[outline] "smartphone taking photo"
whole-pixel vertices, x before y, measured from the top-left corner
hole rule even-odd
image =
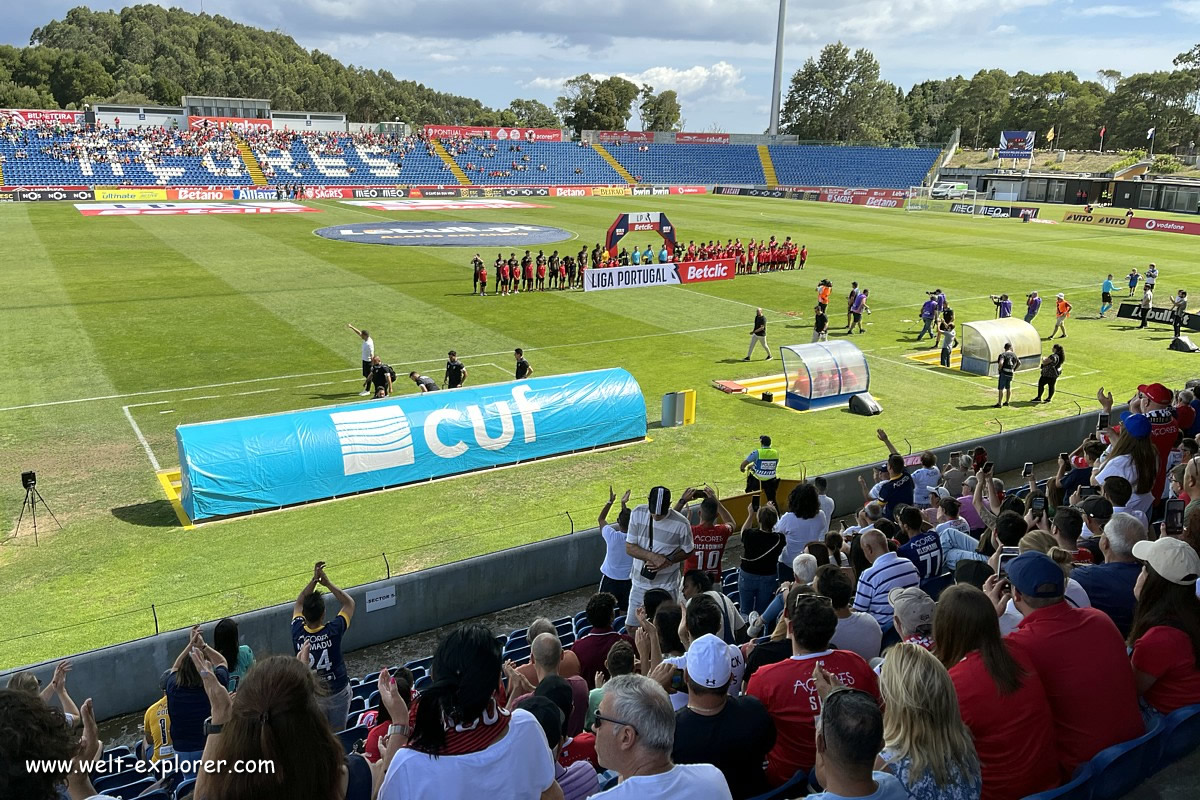
[[[1002,547],[1000,551],[997,574],[1003,578],[1007,578],[1007,566],[1010,561],[1019,555],[1019,547]]]

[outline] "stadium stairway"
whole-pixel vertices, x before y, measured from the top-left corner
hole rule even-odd
[[[4,178],[3,165],[2,160],[0,160],[0,186],[6,185]]]
[[[242,161],[252,181],[255,186],[265,186],[267,181],[256,157],[247,142],[240,136],[234,134],[237,148]]]
[[[617,161],[615,157],[599,142],[592,143],[593,150],[599,155],[629,184],[634,184],[637,182],[631,173]]]
[[[471,182],[463,170],[449,153],[438,139],[432,138],[430,141],[436,154],[446,163],[461,185],[469,185]]]
[[[769,147],[765,145],[758,145],[757,149],[760,161],[762,165],[766,185],[771,186],[778,186],[778,179],[771,157]]]

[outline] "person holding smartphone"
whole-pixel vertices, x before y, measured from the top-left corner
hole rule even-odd
[[[666,486],[656,486],[650,491],[647,503],[632,509],[626,541],[626,551],[633,559],[630,596],[627,617],[627,627],[636,627],[640,624],[636,613],[647,590],[655,588],[663,589],[678,598],[680,589],[680,566],[694,550],[691,527],[686,517],[671,507],[671,492]]]

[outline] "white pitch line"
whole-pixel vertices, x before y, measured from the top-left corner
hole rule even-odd
[[[233,393],[228,396],[240,396],[253,395],[272,392],[280,391],[279,387],[273,388]]]
[[[122,408],[124,414],[148,457],[153,469],[156,474],[162,469],[148,441],[137,424],[129,410],[130,406],[127,405]]]
[[[308,388],[324,386],[330,385],[334,385],[335,382],[331,381],[322,382],[299,385],[295,388]]]
[[[159,411],[160,415],[165,414],[175,413],[177,412],[173,409],[168,409],[170,410]]]
[[[150,390],[128,393],[53,401],[0,408],[0,412],[91,402],[176,393],[257,383],[262,382],[329,375],[359,370],[358,366],[339,369],[256,378],[195,386]],[[579,342],[524,348],[526,353],[568,348],[585,347],[628,341],[686,335],[745,327],[745,323],[729,324],[678,331],[669,331],[585,342]],[[511,349],[470,355],[464,358],[475,358],[512,354]],[[406,364],[428,364],[442,361],[444,357],[407,361]],[[213,395],[187,399],[211,399],[218,396]],[[353,378],[343,382],[358,382],[361,378]]]

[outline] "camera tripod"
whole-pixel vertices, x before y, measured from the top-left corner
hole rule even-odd
[[[39,501],[60,529],[61,525],[34,484],[27,486],[21,510],[14,533],[14,539],[18,534],[27,508],[31,514],[35,543],[36,547],[38,543],[38,528],[36,514],[36,505]]]

